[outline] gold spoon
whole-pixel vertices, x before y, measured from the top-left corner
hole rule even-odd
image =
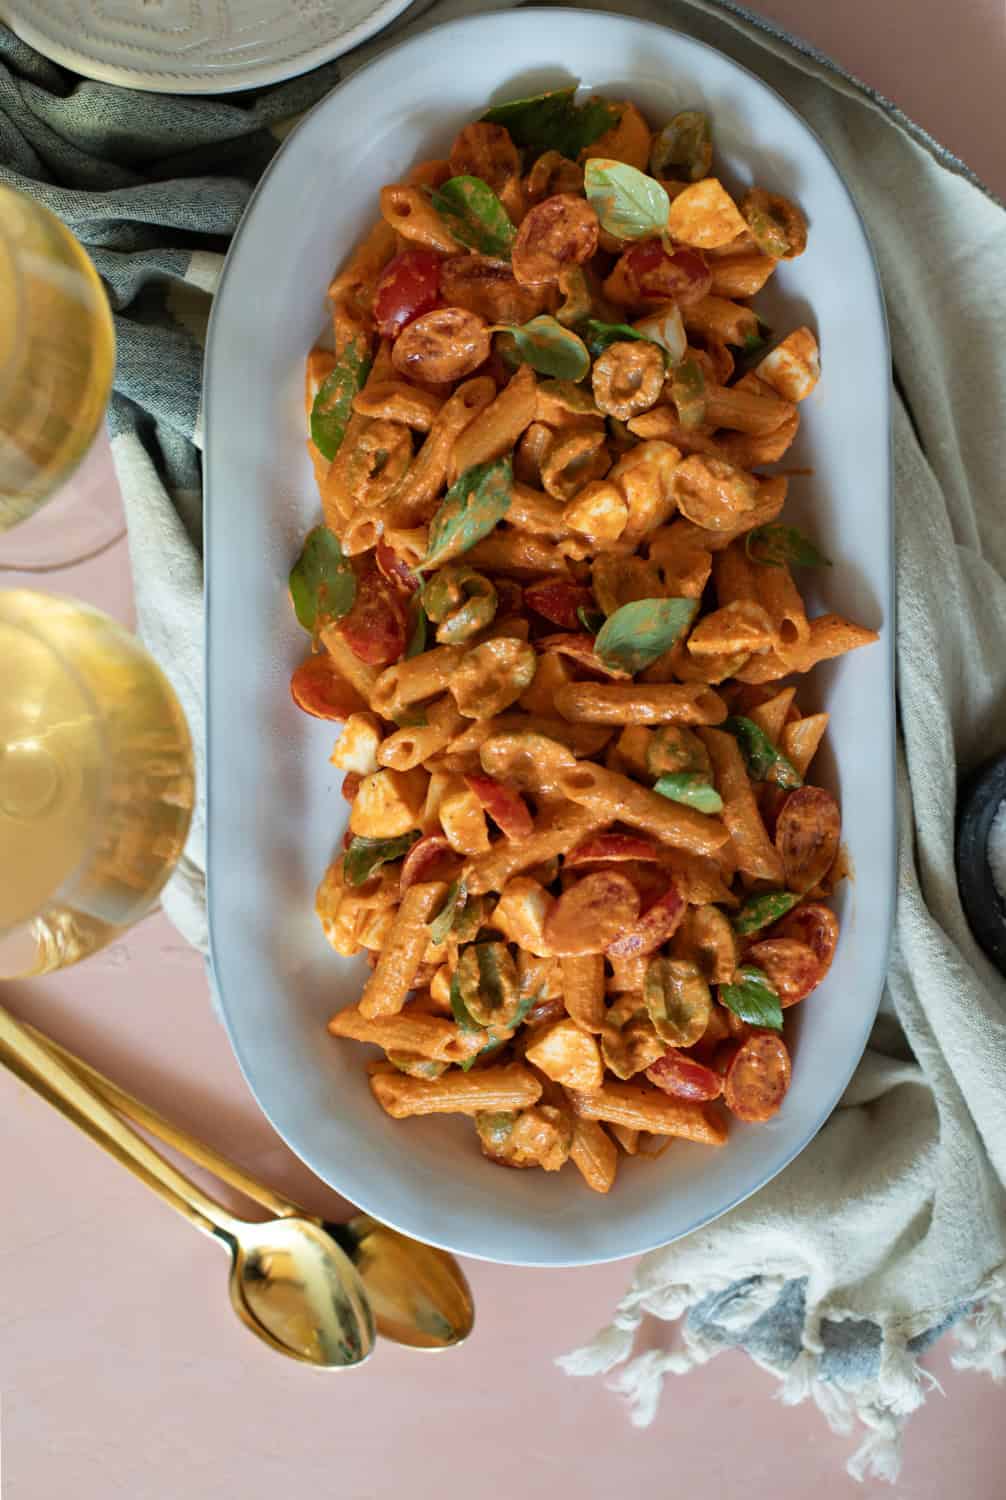
[[[358,1215],[343,1226],[320,1220],[249,1175],[245,1170],[167,1119],[52,1040],[25,1024],[24,1029],[51,1053],[88,1083],[110,1106],[195,1163],[209,1171],[280,1218],[294,1217],[320,1225],[346,1252],[359,1271],[381,1337],[415,1349],[432,1350],[453,1347],[466,1340],[474,1324],[474,1307],[470,1289],[457,1261],[450,1254],[407,1237],[367,1215]]]
[[[228,1248],[232,1261],[229,1285],[232,1306],[245,1325],[269,1346],[299,1361],[328,1369],[358,1365],[371,1354],[375,1340],[372,1312],[359,1275],[347,1256],[315,1220],[289,1215],[262,1223],[248,1223],[233,1216],[144,1141],[80,1075],[0,1007],[0,1063],[134,1173],[187,1220]]]

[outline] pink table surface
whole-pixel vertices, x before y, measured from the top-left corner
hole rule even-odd
[[[5,1500],[168,1500],[303,1493],[349,1500],[397,1500],[398,1496],[598,1500],[648,1483],[682,1496],[744,1495],[837,1500],[863,1492],[843,1472],[849,1441],[831,1436],[814,1408],[785,1408],[773,1399],[774,1381],[734,1353],[668,1386],[657,1424],[638,1432],[600,1381],[573,1381],[554,1368],[553,1357],[593,1333],[624,1289],[631,1264],[549,1273],[466,1263],[478,1306],[477,1330],[465,1348],[432,1359],[382,1345],[366,1368],[350,1374],[321,1374],[294,1366],[257,1345],[236,1321],[227,1302],[224,1258],[19,1084],[0,1075],[4,1225],[0,1248],[0,1480]],[[280,1142],[256,1109],[210,1006],[202,962],[158,913],[102,955],[59,976],[7,988],[6,1004],[314,1210],[338,1217],[340,1203]],[[759,12],[800,33],[893,99],[972,165],[993,189],[1006,196],[1006,153],[1001,126],[1006,37],[1001,0],[842,0],[761,0]],[[947,1391],[934,1393],[910,1429],[900,1493],[915,1500],[989,1500],[1002,1495],[1006,1439],[1001,1393],[986,1378],[952,1372],[946,1345],[926,1360]],[[133,623],[128,555],[124,541],[90,564],[55,575],[45,585],[89,600]]]

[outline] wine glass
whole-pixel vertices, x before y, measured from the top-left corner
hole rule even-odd
[[[138,641],[107,616],[77,601],[23,589],[0,590],[0,866],[0,979],[41,974],[72,963],[104,947],[153,908],[185,845],[194,799],[192,744],[182,711],[166,678]]]
[[[102,284],[86,253],[66,227],[39,203],[0,185],[0,570],[47,571],[84,560],[108,546],[124,532],[118,498],[110,492],[94,449],[111,388],[115,351],[112,317]],[[79,475],[70,490],[65,483],[77,470]]]

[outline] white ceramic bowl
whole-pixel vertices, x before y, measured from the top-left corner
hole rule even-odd
[[[390,51],[320,104],[286,144],[260,185],[232,247],[210,332],[207,381],[208,492],[206,505],[209,903],[214,966],[230,1037],[252,1089],[278,1132],[320,1176],[361,1207],[422,1240],[487,1259],[520,1264],[569,1265],[618,1258],[665,1243],[714,1218],[768,1181],[804,1147],[834,1108],[863,1050],[881,993],[893,903],[894,829],[891,519],[888,414],[889,357],[882,301],[870,248],[852,200],[824,150],[802,121],[764,84],[713,50],[666,29],[603,14],[529,9],[456,22]],[[610,1196],[591,1194],[571,1167],[558,1174],[499,1170],[482,1159],[471,1123],[446,1117],[395,1123],[378,1109],[367,1088],[362,1048],[326,1037],[326,1018],[358,995],[365,968],[329,950],[313,913],[313,891],[346,823],[338,773],[328,763],[334,727],[302,716],[290,703],[287,678],[306,648],[286,598],[286,574],[319,507],[304,447],[303,360],[325,322],[324,292],[330,275],[377,212],[378,189],[419,159],[443,153],[458,128],[496,100],[558,84],[572,76],[609,95],[635,99],[654,122],[696,104],[712,116],[720,169],[736,188],[754,181],[795,197],[810,218],[810,250],[781,268],[759,306],[780,329],[809,320],[819,331],[824,373],[787,462],[814,467],[814,477],[793,480],[787,515],[807,527],[836,566],[803,576],[814,612],[830,608],[883,631],[881,643],[816,671],[801,698],[833,713],[826,749],[814,771],[840,794],[855,876],[837,900],[843,931],[831,975],[795,1017],[793,1084],[779,1116],[758,1128],[734,1124],[722,1151],[678,1142],[656,1163],[624,1162]]]

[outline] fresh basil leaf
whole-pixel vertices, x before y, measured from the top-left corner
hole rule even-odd
[[[647,335],[627,324],[621,323],[607,323],[594,319],[587,319],[579,330],[591,355],[596,358],[613,343],[625,341],[639,341],[656,342]]]
[[[497,259],[509,259],[516,231],[498,197],[483,179],[474,176],[462,175],[450,179],[431,193],[432,205],[457,241],[470,249]]]
[[[741,1019],[755,1026],[781,1031],[783,1026],[782,1008],[779,997],[763,971],[754,965],[740,967],[732,985],[719,985],[719,1000]]]
[[[606,621],[595,639],[595,651],[605,665],[634,673],[647,667],[672,646],[694,618],[700,602],[689,598],[652,598],[633,601],[618,608]]]
[[[427,614],[421,603],[417,602],[415,606],[416,614],[412,633],[405,654],[405,659],[409,659],[420,654],[426,649],[427,641]]]
[[[674,368],[671,378],[671,395],[677,410],[679,420],[684,427],[696,427],[704,423],[706,412],[706,392],[705,379],[701,366],[693,356],[687,356]]]
[[[458,878],[449,886],[444,903],[440,911],[430,924],[429,929],[431,942],[438,945],[443,942],[453,927],[459,911],[464,908],[467,898],[467,888],[465,882]]]
[[[460,1029],[465,1032],[476,1032],[484,1029],[472,1018],[462,997],[459,975],[456,969],[452,978],[450,992],[450,1005],[455,1020]]]
[[[722,729],[736,737],[744,757],[749,774],[755,781],[769,780],[786,789],[796,788],[803,785],[802,778],[789,760],[777,750],[763,730],[750,719],[742,716],[732,716],[723,723]]]
[[[539,315],[522,326],[500,325],[498,330],[509,334],[513,340],[513,351],[518,361],[528,365],[543,375],[559,380],[577,382],[583,379],[590,371],[590,358],[587,349],[580,338],[549,315]]]
[[[462,474],[449,489],[430,526],[427,557],[413,570],[420,574],[465,552],[490,533],[509,510],[512,493],[512,459],[508,457],[473,466]]]
[[[670,204],[667,192],[656,179],[623,162],[604,158],[595,158],[586,162],[584,177],[585,194],[598,216],[602,228],[619,239],[630,240],[648,238],[666,233]]]
[[[354,887],[361,885],[367,881],[379,867],[385,863],[401,859],[421,836],[418,828],[398,837],[376,839],[359,836],[353,838],[344,856],[343,872],[346,883]]]
[[[392,720],[398,728],[427,727],[429,722],[427,715],[422,709],[408,708],[399,713],[391,715]]]
[[[505,126],[517,146],[539,153],[552,149],[571,160],[576,160],[580,152],[617,124],[621,113],[618,107],[604,100],[592,99],[579,106],[575,102],[577,84],[568,87],[508,102],[491,107],[481,118],[485,121]]]
[[[338,538],[323,524],[308,533],[300,555],[289,575],[289,589],[297,620],[303,628],[314,635],[330,620],[342,618],[352,608],[356,593],[356,576],[349,561],[344,557]]]
[[[751,561],[767,566],[781,566],[788,563],[801,566],[832,566],[832,564],[798,528],[779,524],[767,524],[755,528],[745,536],[745,552]]]
[[[743,905],[732,921],[735,932],[742,936],[750,935],[772,924],[788,913],[800,899],[798,895],[785,891],[778,890],[766,892],[750,897]]]
[[[604,625],[606,618],[602,610],[590,609],[580,604],[576,612],[578,620],[590,634],[596,635]]]
[[[693,772],[677,772],[663,775],[656,781],[653,790],[671,800],[693,808],[703,814],[719,814],[723,808],[723,800],[704,774]]]
[[[320,387],[313,403],[310,420],[311,439],[326,460],[331,461],[336,455],[343,440],[352,411],[353,398],[362,388],[369,373],[371,362],[367,346],[362,338],[352,339]]]

